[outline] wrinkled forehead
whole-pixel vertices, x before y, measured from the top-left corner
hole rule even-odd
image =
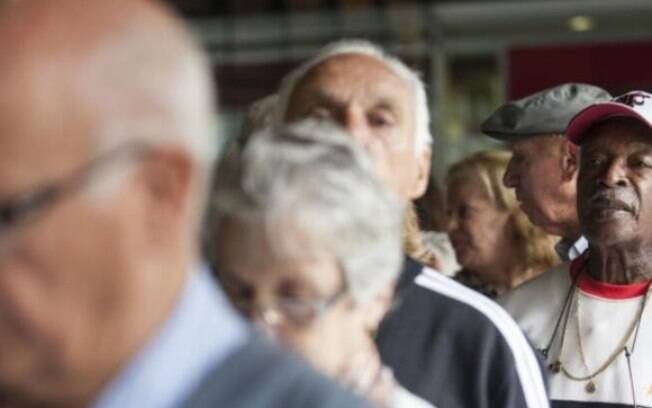
[[[55,176],[77,166],[92,154],[89,121],[70,97],[70,85],[66,75],[61,75],[55,67],[43,67],[38,70],[38,63],[30,66],[17,64],[14,68],[2,66],[0,72],[0,193],[26,188],[28,184],[38,183],[45,176]]]
[[[635,153],[652,151],[652,130],[646,125],[639,121],[628,118],[615,118],[597,124],[588,130],[583,140],[581,147],[581,154],[584,155],[598,151],[614,155]]]
[[[551,134],[537,134],[533,135],[530,135],[514,141],[509,144],[510,150],[515,153],[524,153],[531,152],[537,155],[543,151],[553,151],[560,145],[564,143],[565,139],[561,135]]]
[[[412,110],[415,104],[415,90],[411,83],[401,76],[385,62],[373,56],[352,53],[336,55],[318,63],[307,71],[296,83],[289,97],[290,103],[299,99],[303,102],[313,99],[328,97],[344,102],[356,97],[369,103],[384,102],[395,106],[399,109]]]

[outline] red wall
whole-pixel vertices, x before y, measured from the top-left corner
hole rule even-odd
[[[516,48],[510,50],[508,56],[508,94],[510,99],[516,99],[565,82],[584,82],[604,87],[615,95],[634,89],[652,90],[652,42],[633,43],[559,46]]]
[[[221,107],[233,109],[245,108],[256,100],[269,95],[277,90],[281,80],[293,67],[297,65],[297,62],[280,62],[276,63],[254,64],[224,65],[215,66],[215,74],[218,85],[218,93]]]

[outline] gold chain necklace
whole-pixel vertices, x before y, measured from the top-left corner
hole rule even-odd
[[[577,335],[580,357],[585,369],[588,375],[582,376],[576,375],[569,372],[561,361],[561,357],[563,353],[567,328],[568,318],[564,321],[560,343],[559,359],[551,365],[552,371],[556,373],[561,372],[570,379],[576,381],[588,381],[584,389],[589,393],[594,393],[597,388],[593,380],[598,375],[605,371],[625,349],[630,338],[640,324],[650,292],[652,291],[652,285],[648,285],[647,291],[642,301],[638,312],[620,343],[599,368],[592,373],[588,366],[584,350],[581,334],[581,325],[579,288],[577,286],[572,296],[576,296],[576,313]]]

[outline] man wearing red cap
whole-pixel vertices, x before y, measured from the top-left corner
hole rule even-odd
[[[589,250],[571,263],[568,273],[547,273],[514,291],[504,299],[504,304],[531,339],[545,354],[551,370],[550,389],[553,407],[652,407],[652,348],[649,298],[652,275],[652,159],[652,95],[637,90],[606,102],[593,104],[574,117],[566,131],[567,138],[581,148],[577,207],[581,230],[589,243]]]

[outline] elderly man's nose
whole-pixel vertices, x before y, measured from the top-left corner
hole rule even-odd
[[[605,168],[600,181],[603,185],[611,187],[624,186],[628,184],[627,177],[627,170],[625,164],[621,161],[613,161]]]
[[[364,146],[367,146],[372,140],[371,132],[364,113],[356,109],[351,109],[346,112],[344,119],[344,127],[356,140]]]
[[[455,231],[457,229],[459,225],[458,220],[456,216],[452,214],[447,214],[446,219],[446,230],[449,232]]]

